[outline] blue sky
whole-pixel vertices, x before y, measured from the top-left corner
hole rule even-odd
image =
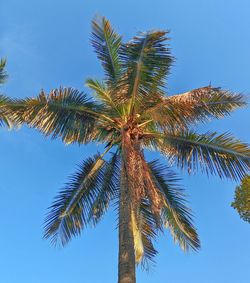
[[[171,45],[173,54],[177,59],[169,79],[168,90],[170,95],[210,84],[243,93],[250,93],[249,67],[250,63],[250,19],[249,15],[250,5],[249,0],[202,0],[176,1],[156,0],[152,1],[132,0],[122,1],[106,0],[93,1],[25,0],[1,0],[0,31],[0,56],[8,59],[7,69],[10,76],[7,84],[1,89],[4,93],[14,97],[36,96],[42,87],[46,91],[59,86],[70,86],[87,91],[84,85],[84,80],[89,77],[102,78],[102,70],[89,43],[90,33],[90,21],[96,15],[104,15],[109,18],[116,29],[127,41],[137,32],[155,28],[171,30]],[[55,249],[46,241],[42,239],[42,228],[44,215],[53,198],[80,161],[95,152],[96,146],[65,146],[58,140],[52,141],[41,136],[37,131],[25,128],[10,132],[5,129],[0,129],[0,154],[1,158],[0,181],[1,204],[0,209],[1,234],[0,239],[0,282],[9,283],[20,283],[117,282],[117,234],[114,213],[109,212],[97,228],[84,231],[82,237],[75,239],[64,249]],[[180,172],[181,177],[189,195],[190,204],[193,209],[202,244],[201,252],[185,254],[175,245],[167,232],[156,244],[160,252],[156,259],[156,264],[147,274],[138,269],[138,282],[149,283],[201,283],[246,283],[250,281],[249,259],[250,249],[250,225],[240,220],[238,214],[230,207],[236,183],[200,175],[188,176]],[[250,141],[249,108],[235,112],[231,117],[199,127],[200,132],[215,129],[221,132],[229,131],[244,141]]]

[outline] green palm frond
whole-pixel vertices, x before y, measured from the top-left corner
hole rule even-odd
[[[12,118],[18,123],[26,122],[31,127],[38,129],[47,136],[50,135],[54,138],[60,137],[66,143],[78,142],[79,143],[87,143],[92,139],[94,128],[99,120],[105,120],[105,116],[101,112],[100,106],[89,100],[85,94],[74,89],[70,88],[59,88],[51,91],[47,96],[43,90],[37,98],[30,98],[19,100],[11,107],[13,110]]]
[[[100,209],[98,217],[99,219],[104,211],[104,207],[106,203],[112,196],[115,184],[115,180],[111,180],[113,176],[109,170],[108,172],[111,181],[109,184],[106,179],[105,186],[103,182],[108,169],[110,170],[113,165],[114,160],[107,165],[100,155],[97,155],[92,158],[88,158],[79,168],[78,172],[73,175],[70,179],[70,182],[66,186],[59,194],[52,205],[45,221],[45,238],[50,238],[52,243],[56,245],[59,241],[63,245],[67,244],[72,237],[80,234],[82,229],[91,221],[93,221],[92,217],[98,213],[96,209]],[[107,189],[105,200],[100,199],[100,194],[102,194],[104,189]]]
[[[121,62],[119,56],[119,51],[121,44],[121,37],[114,31],[109,22],[106,18],[102,17],[101,19],[94,20],[92,23],[92,39],[91,41],[97,55],[100,60],[105,71],[106,78],[107,84],[113,85],[117,82],[120,77],[121,73]]]
[[[107,105],[112,107],[113,106],[113,102],[110,96],[109,89],[107,85],[102,81],[91,79],[87,79],[86,82],[86,86],[90,88],[94,91],[94,93],[97,97],[97,98]]]
[[[149,167],[151,171],[152,177],[156,185],[160,190],[164,196],[165,204],[162,208],[161,213],[163,222],[166,228],[170,229],[170,231],[173,237],[175,242],[179,243],[180,247],[185,251],[191,248],[196,251],[200,246],[199,238],[195,229],[192,223],[192,214],[190,209],[186,205],[185,195],[183,189],[177,184],[179,180],[173,172],[166,166],[162,165],[156,160],[149,163]]]
[[[102,183],[100,187],[100,189],[92,205],[92,209],[91,209],[88,217],[88,221],[93,223],[95,226],[99,221],[100,219],[107,210],[111,201],[118,198],[119,197],[120,177],[120,158],[117,152],[115,152],[109,161],[104,163],[103,178]]]
[[[6,80],[8,76],[5,70],[6,64],[6,59],[1,59],[0,62],[0,85],[4,83],[5,83]]]
[[[165,41],[169,39],[166,36],[167,32],[161,31],[151,31],[153,32],[140,33],[129,42],[123,46],[122,53],[122,57],[124,69],[127,70],[127,76],[125,81],[129,86],[128,93],[128,97],[130,97],[129,113],[133,112],[136,101],[140,101],[143,97],[152,95],[152,91],[156,95],[165,86],[165,77],[169,72],[170,67],[173,60],[169,48],[167,48]]]
[[[112,116],[117,117],[121,116],[122,111],[120,106],[121,102],[118,98],[118,100],[112,95],[112,91],[104,82],[92,79],[87,79],[86,81],[86,85],[93,90],[95,95],[98,99],[99,100],[107,106],[109,110],[109,115]]]
[[[220,178],[225,177],[235,180],[242,179],[246,173],[250,170],[250,149],[248,145],[239,141],[227,133],[221,134],[214,133],[209,132],[204,134],[198,134],[192,131],[184,131],[180,132],[166,133],[160,146],[163,152],[165,144],[167,148],[166,153],[173,156],[177,160],[177,165],[183,168],[187,168],[190,173],[195,172],[200,168],[202,172],[210,173],[213,175],[218,175]],[[171,150],[168,152],[168,147]]]

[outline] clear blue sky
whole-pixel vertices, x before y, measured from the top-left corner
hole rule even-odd
[[[138,31],[156,28],[171,29],[171,44],[174,55],[177,59],[169,81],[169,93],[172,94],[207,85],[211,81],[213,85],[240,92],[250,93],[250,79],[249,75],[250,63],[250,2],[246,0],[191,0],[187,1],[173,0],[128,0],[124,1],[110,0],[73,1],[45,0],[1,0],[0,17],[0,57],[5,56],[8,60],[8,70],[10,77],[2,91],[13,97],[36,96],[41,88],[47,90],[60,86],[71,86],[84,90],[84,80],[88,77],[102,77],[102,71],[89,43],[91,19],[96,15],[106,15],[127,41]],[[117,234],[114,214],[110,211],[96,229],[87,229],[81,237],[74,240],[64,249],[55,249],[46,241],[42,239],[42,227],[44,215],[53,198],[80,161],[95,151],[96,147],[64,146],[59,140],[53,141],[46,139],[34,130],[24,128],[10,132],[5,129],[0,129],[0,192],[1,196],[0,215],[0,283],[52,283],[87,282],[96,283],[117,282]],[[235,183],[199,175],[189,177],[182,173],[183,181],[187,189],[202,243],[202,250],[198,253],[183,254],[167,232],[157,243],[160,252],[156,259],[156,265],[147,274],[138,269],[138,283],[245,283],[250,282],[250,225],[240,220],[238,214],[229,206],[232,200]],[[250,142],[249,108],[234,113],[231,117],[200,127],[201,132],[210,129],[221,131],[229,131],[242,140]]]

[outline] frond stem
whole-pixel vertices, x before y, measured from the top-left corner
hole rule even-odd
[[[154,119],[150,119],[150,120],[144,122],[138,125],[138,128],[142,127],[154,121],[152,120]]]

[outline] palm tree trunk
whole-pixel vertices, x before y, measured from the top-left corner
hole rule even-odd
[[[118,283],[136,283],[135,268],[135,261],[134,242],[132,228],[132,221],[131,217],[132,209],[132,205],[130,196],[130,192],[128,184],[128,171],[126,159],[126,150],[127,149],[123,148],[123,153],[121,173],[120,199],[119,206],[119,253],[118,276]],[[126,144],[126,139],[124,141]]]

